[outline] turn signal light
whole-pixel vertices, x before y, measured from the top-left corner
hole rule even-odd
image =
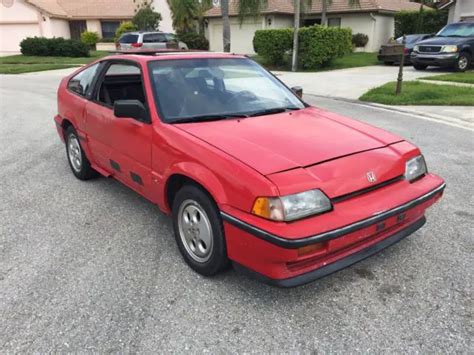
[[[320,251],[325,249],[327,244],[326,242],[322,242],[320,243],[312,244],[307,246],[301,247],[297,249],[298,255],[298,256],[302,256],[310,254],[315,252]]]

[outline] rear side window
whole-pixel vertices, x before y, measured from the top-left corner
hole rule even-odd
[[[84,96],[88,93],[91,88],[92,83],[95,76],[98,70],[100,62],[82,71],[75,76],[69,81],[68,85],[68,89],[82,96]]]
[[[119,41],[121,43],[127,44],[136,43],[138,42],[138,38],[139,36],[135,34],[126,34],[122,36]]]
[[[166,42],[167,40],[165,34],[159,33],[155,33],[157,34],[148,34],[144,35],[143,40],[144,43],[157,43]]]

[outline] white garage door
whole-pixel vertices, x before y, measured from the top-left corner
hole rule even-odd
[[[37,23],[31,24],[0,24],[0,54],[4,55],[15,54],[20,52],[20,48],[19,44],[24,38],[29,37],[40,36],[39,26]]]
[[[253,38],[256,30],[261,29],[262,25],[260,21],[257,23],[244,23],[241,25],[235,23],[231,24],[231,52],[242,54],[254,54],[253,45]],[[210,24],[210,49],[214,51],[223,51],[223,39],[222,35],[223,27],[221,23]]]

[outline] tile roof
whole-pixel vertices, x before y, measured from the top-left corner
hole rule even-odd
[[[46,12],[53,17],[85,19],[108,19],[127,19],[133,17],[136,5],[132,0],[25,0],[26,2],[39,9]]]
[[[419,10],[420,4],[411,2],[408,0],[359,0],[359,6],[350,6],[348,0],[332,0],[332,4],[328,6],[328,13],[353,12],[367,12],[371,11],[378,12],[396,12],[404,10]],[[294,14],[293,0],[268,0],[267,8],[262,11],[262,13],[271,13],[290,14]],[[313,0],[311,10],[306,13],[315,14],[321,13],[322,0]],[[238,0],[229,0],[229,16],[235,16],[238,14]],[[217,17],[221,16],[220,8],[214,7],[207,12],[206,17]]]

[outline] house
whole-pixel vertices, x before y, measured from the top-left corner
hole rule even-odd
[[[463,21],[474,21],[474,0],[444,0],[438,4],[438,9],[442,10],[445,9],[449,10],[448,23]]]
[[[0,54],[5,55],[19,53],[20,49],[19,44],[24,38],[36,36],[51,37],[60,37],[78,39],[83,31],[90,31],[97,32],[100,38],[110,39],[114,38],[116,30],[122,21],[130,20],[134,16],[136,5],[132,0],[0,0]],[[156,11],[160,12],[163,19],[160,24],[160,30],[172,33],[171,15],[166,0],[154,0],[152,4]]]
[[[398,12],[404,10],[416,11],[420,9],[420,4],[411,2],[407,0],[359,0],[359,6],[350,6],[348,0],[332,0],[327,12],[328,26],[347,27],[352,29],[353,34],[358,33],[366,34],[370,39],[364,51],[373,52],[378,51],[381,45],[387,42],[394,34],[394,15]],[[293,0],[268,0],[266,8],[262,10],[261,15],[246,17],[242,23],[238,17],[238,0],[230,0],[230,6],[229,11],[231,27],[231,52],[250,54],[254,53],[252,41],[256,30],[263,29],[272,29],[292,27],[294,19]],[[218,0],[214,0],[215,6],[206,13],[207,24],[206,35],[210,43],[210,50],[221,51],[223,48],[221,11]],[[321,0],[313,0],[311,8],[303,15],[302,25],[308,26],[321,23]]]

